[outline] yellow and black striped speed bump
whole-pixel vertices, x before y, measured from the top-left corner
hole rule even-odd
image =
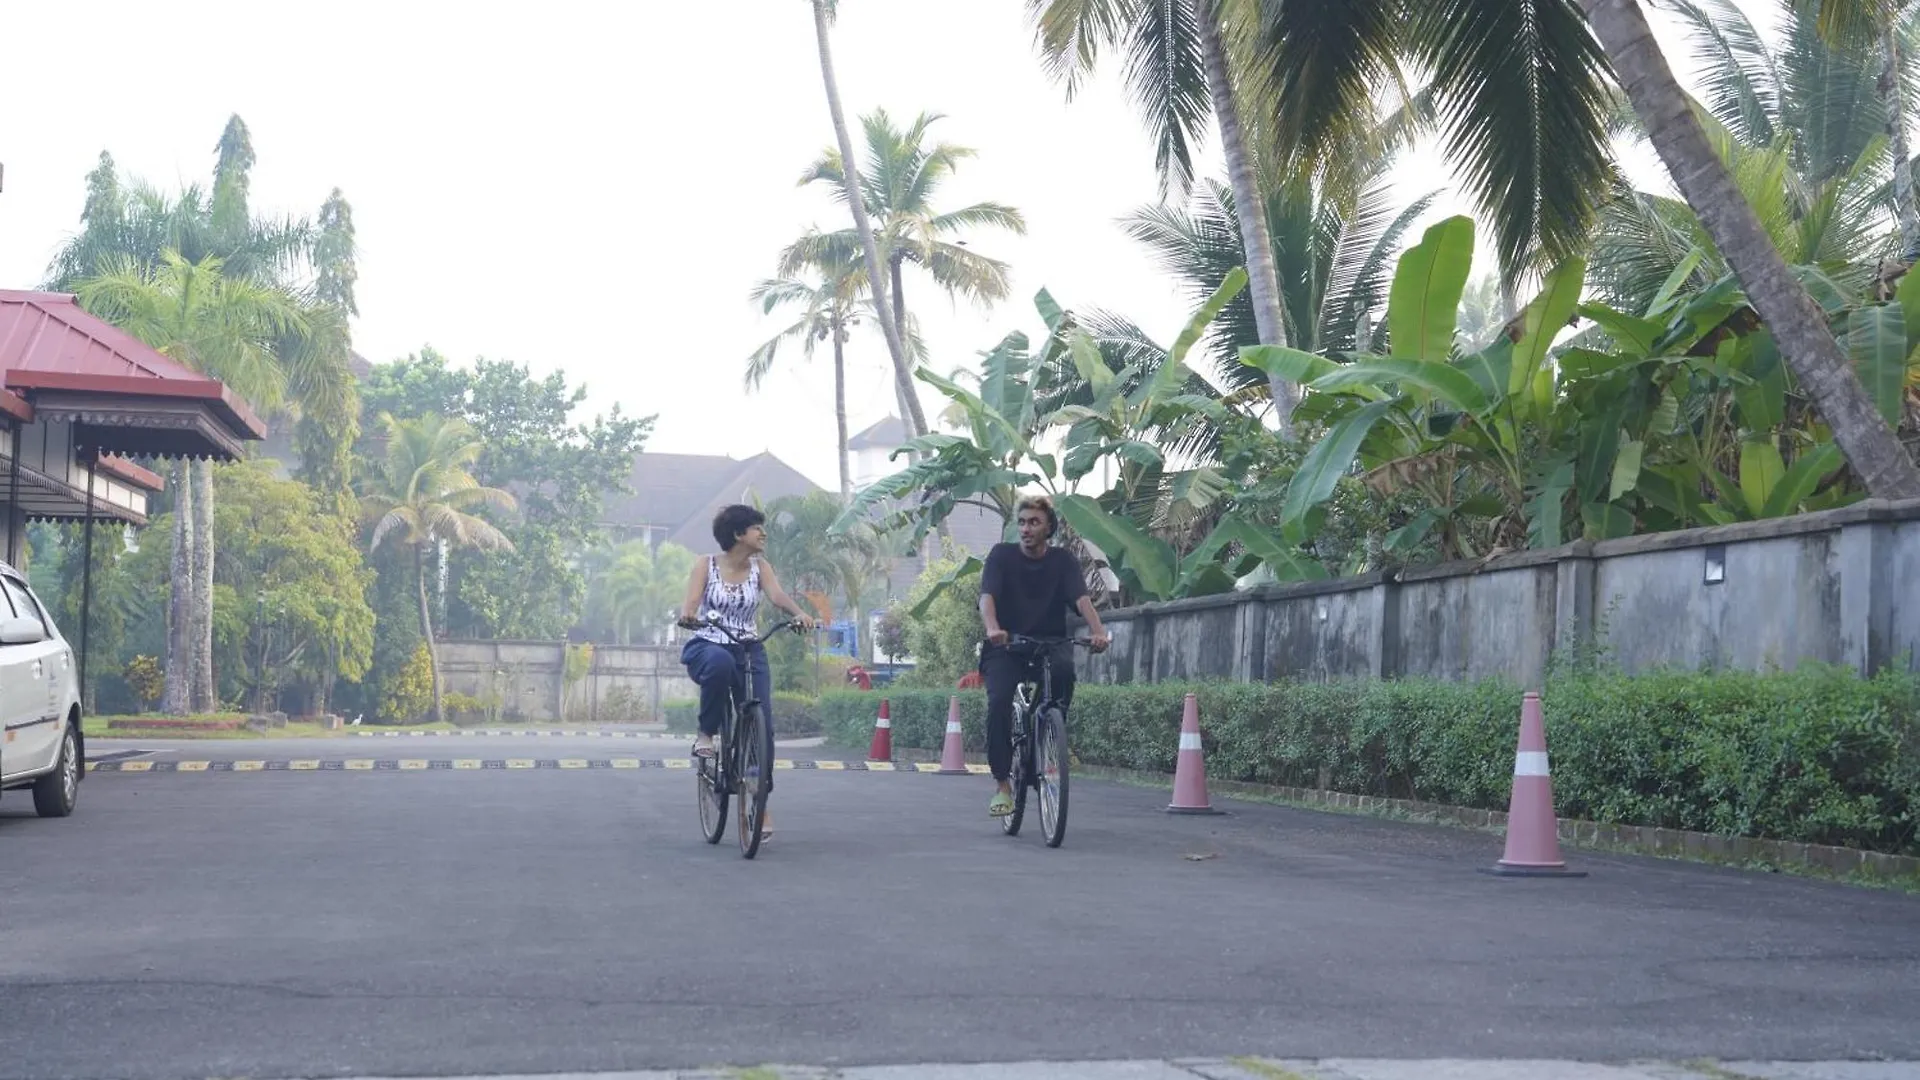
[[[691,740],[691,736],[683,734],[585,729],[532,729],[528,730],[474,729],[465,730],[401,731],[356,731],[355,736],[364,738],[499,737],[561,738],[565,737],[604,738],[622,738],[656,740]]]
[[[158,773],[310,772],[368,771],[383,772],[534,770],[691,770],[691,758],[650,759],[630,758],[565,758],[557,759],[511,758],[501,759],[461,758],[453,759],[357,759],[335,760],[301,759],[257,760],[89,760],[87,772]],[[775,770],[815,771],[939,773],[936,763],[900,763],[860,761],[775,759]],[[968,764],[969,773],[987,774],[986,765]]]

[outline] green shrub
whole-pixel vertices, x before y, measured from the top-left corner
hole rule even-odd
[[[603,722],[629,724],[646,722],[652,719],[649,703],[638,691],[628,685],[619,685],[612,688],[599,704],[598,715]]]
[[[687,734],[698,730],[698,700],[686,701],[671,701],[664,703],[663,708],[667,729],[670,733]]]
[[[1791,673],[1654,674],[1635,676],[1586,672],[1552,676],[1543,693],[1557,812],[1563,817],[1920,853],[1920,677],[1891,673],[1866,681],[1841,668],[1804,667]],[[1466,684],[1407,679],[1324,683],[1080,686],[1071,722],[1073,752],[1085,763],[1161,772],[1173,771],[1184,695],[1197,694],[1209,777],[1498,809],[1509,804],[1521,693],[1501,680]],[[984,695],[981,691],[889,691],[893,745],[931,751],[941,747],[949,701],[958,699],[966,748],[983,749]],[[837,746],[867,746],[881,694],[843,692],[822,696],[820,711],[824,731]]]

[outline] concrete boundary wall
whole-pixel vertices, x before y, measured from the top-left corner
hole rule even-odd
[[[1659,667],[1765,670],[1816,661],[1846,665],[1867,675],[1891,667],[1914,671],[1920,650],[1920,501],[1869,500],[1846,508],[1786,518],[1593,542],[1325,582],[1266,586],[1224,595],[1145,605],[1102,613],[1115,644],[1104,656],[1079,655],[1080,677],[1105,684],[1211,678],[1244,682],[1410,676],[1465,680],[1501,675],[1529,688],[1539,686],[1554,651],[1599,646],[1613,663],[1630,672]]]

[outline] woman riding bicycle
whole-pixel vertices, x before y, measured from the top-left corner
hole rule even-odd
[[[689,579],[678,624],[695,632],[683,648],[681,659],[692,679],[700,686],[699,733],[692,752],[699,757],[714,756],[714,739],[723,725],[731,694],[740,681],[739,649],[752,650],[755,679],[752,696],[770,706],[772,699],[770,672],[763,644],[736,645],[719,629],[704,625],[701,613],[712,612],[724,626],[741,635],[755,632],[757,609],[762,592],[779,608],[793,614],[804,629],[812,629],[816,621],[790,598],[781,586],[771,565],[762,558],[767,542],[764,514],[752,507],[738,504],[725,507],[714,518],[712,531],[722,553],[697,560]]]

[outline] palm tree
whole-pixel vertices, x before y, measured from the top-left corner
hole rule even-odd
[[[851,210],[870,282],[883,280],[883,265],[874,231],[859,193],[861,186],[859,169],[846,123],[832,62],[829,27],[837,11],[837,0],[810,0],[815,22],[817,48],[837,146],[843,162],[842,183],[845,198]],[[896,392],[903,405],[905,419],[915,437],[928,432],[924,413],[919,404],[905,345],[885,291],[875,289],[873,301],[881,316],[882,331],[887,342],[894,373]]]
[[[871,588],[885,575],[888,553],[878,533],[866,522],[853,523],[837,535],[830,530],[847,508],[829,493],[818,492],[803,496],[790,496],[774,500],[766,506],[769,555],[784,581],[790,581],[795,589],[843,598],[854,625],[860,625]]]
[[[1092,5],[1083,0],[1027,0],[1045,63],[1051,75],[1065,83],[1070,97],[1104,50],[1123,49],[1129,88],[1153,136],[1164,193],[1186,194],[1192,182],[1192,157],[1209,119],[1218,127],[1235,209],[1247,225],[1241,249],[1249,275],[1249,306],[1261,344],[1292,345],[1284,313],[1281,282],[1267,221],[1250,209],[1262,205],[1259,160],[1242,119],[1243,107],[1264,105],[1248,46],[1259,12],[1253,0],[1120,0]],[[1276,375],[1270,385],[1280,427],[1287,429],[1298,391]]]
[[[192,264],[176,252],[167,251],[156,269],[144,269],[128,255],[106,264],[104,273],[77,284],[80,304],[170,358],[223,381],[249,401],[270,408],[283,400],[289,379],[274,350],[275,342],[307,332],[303,314],[280,290],[224,276],[219,258],[210,256]],[[174,466],[175,520],[165,710],[176,714],[213,708],[211,650],[212,464],[204,460]]]
[[[798,307],[801,315],[794,322],[756,349],[748,361],[744,382],[749,390],[757,390],[774,364],[782,342],[798,339],[807,358],[811,360],[817,341],[831,340],[833,349],[836,427],[841,499],[850,499],[852,490],[846,398],[845,348],[851,327],[857,319],[856,308],[866,280],[854,261],[828,259],[813,267],[814,273],[807,277],[789,276],[761,281],[749,295],[769,314],[781,307]]]
[[[1742,284],[1753,307],[1771,331],[1783,357],[1833,433],[1835,441],[1872,496],[1882,498],[1920,497],[1920,472],[1857,378],[1817,303],[1787,265],[1710,140],[1707,131],[1664,58],[1637,0],[1581,0],[1591,25],[1648,135],[1683,195]]]
[[[1294,348],[1332,355],[1375,349],[1378,332],[1366,325],[1366,314],[1383,302],[1406,233],[1438,196],[1431,193],[1404,207],[1396,207],[1387,174],[1391,161],[1382,157],[1348,183],[1360,191],[1351,201],[1304,179],[1282,185],[1262,203],[1274,262],[1285,284],[1283,320]],[[1122,220],[1128,234],[1149,248],[1196,305],[1211,295],[1232,269],[1243,264],[1244,238],[1235,204],[1226,186],[1208,180],[1200,185],[1188,209],[1180,210],[1163,205],[1143,207]],[[1229,303],[1212,324],[1208,344],[1217,380],[1231,390],[1244,390],[1262,380],[1261,374],[1240,361],[1241,347],[1261,344],[1254,305],[1245,292]]]
[[[949,295],[964,296],[984,306],[1005,298],[1010,288],[1007,264],[974,252],[953,238],[964,230],[987,227],[1025,234],[1025,219],[1016,208],[986,201],[953,211],[939,211],[934,204],[940,188],[973,149],[946,143],[927,146],[928,129],[942,116],[923,112],[904,130],[897,127],[884,109],[861,118],[872,167],[860,182],[867,217],[877,222],[876,240],[885,271],[886,308],[894,322],[894,332],[909,360],[913,359],[902,270],[909,262],[921,268]],[[784,255],[779,273],[790,276],[807,266],[839,266],[854,262],[858,235],[845,231],[808,235]],[[842,200],[848,198],[842,151],[828,150],[802,174],[800,183],[830,182]],[[918,408],[917,400],[901,399],[902,409]]]
[[[304,471],[334,493],[336,509],[346,511],[346,459],[357,430],[359,403],[348,363],[350,344],[347,317],[353,306],[354,257],[350,208],[337,189],[322,208],[319,228],[301,219],[274,219],[252,216],[247,204],[254,156],[245,124],[234,115],[219,140],[212,192],[193,185],[174,198],[143,184],[122,185],[111,156],[105,152],[89,177],[81,230],[64,245],[49,268],[49,288],[76,290],[83,281],[126,269],[128,259],[143,272],[159,272],[169,252],[191,265],[218,265],[222,277],[277,291],[302,314],[271,346],[285,382],[263,398],[235,386],[269,417],[298,421]],[[192,663],[194,708],[213,707],[212,634],[212,469],[203,461],[173,493],[193,509],[186,526],[194,533],[184,584],[189,595],[195,658],[169,657],[170,662]],[[311,272],[314,282],[299,284]]]
[[[1920,19],[1920,6],[1905,0],[1792,0],[1789,9],[1792,16],[1813,16],[1821,43],[1843,57],[1872,57],[1877,49],[1878,70],[1872,84],[1892,157],[1894,206],[1900,227],[1902,258],[1920,258],[1920,200],[1916,200],[1905,103],[1913,88],[1913,67],[1916,21]],[[1719,7],[1726,0],[1707,0]]]
[[[590,559],[587,619],[597,629],[603,628],[616,643],[629,644],[639,637],[652,642],[655,634],[671,626],[673,612],[695,560],[693,553],[675,544],[663,544],[655,551],[644,541],[631,541],[613,548],[599,550]]]
[[[433,674],[433,715],[436,722],[443,719],[442,688],[428,595],[427,553],[436,548],[471,548],[483,551],[512,550],[512,543],[500,529],[470,511],[489,506],[509,510],[516,506],[513,497],[505,491],[481,485],[469,472],[485,447],[480,437],[465,420],[431,414],[402,421],[383,411],[379,418],[386,441],[386,458],[366,480],[361,502],[364,517],[373,523],[369,546],[374,551],[390,539],[410,549],[414,556],[421,626]]]
[[[1377,113],[1376,90],[1383,85],[1405,85],[1400,65],[1409,60],[1431,74],[1430,97],[1447,146],[1493,226],[1503,269],[1509,279],[1530,267],[1580,251],[1588,241],[1590,224],[1616,173],[1606,146],[1619,99],[1605,84],[1609,62],[1631,106],[1678,185],[1737,275],[1853,467],[1876,497],[1920,496],[1920,475],[1848,366],[1814,301],[1786,268],[1719,158],[1654,40],[1637,0],[1357,0],[1319,4],[1261,0],[1260,66],[1273,95],[1262,99],[1274,141],[1288,161],[1295,153],[1315,161],[1350,144]]]

